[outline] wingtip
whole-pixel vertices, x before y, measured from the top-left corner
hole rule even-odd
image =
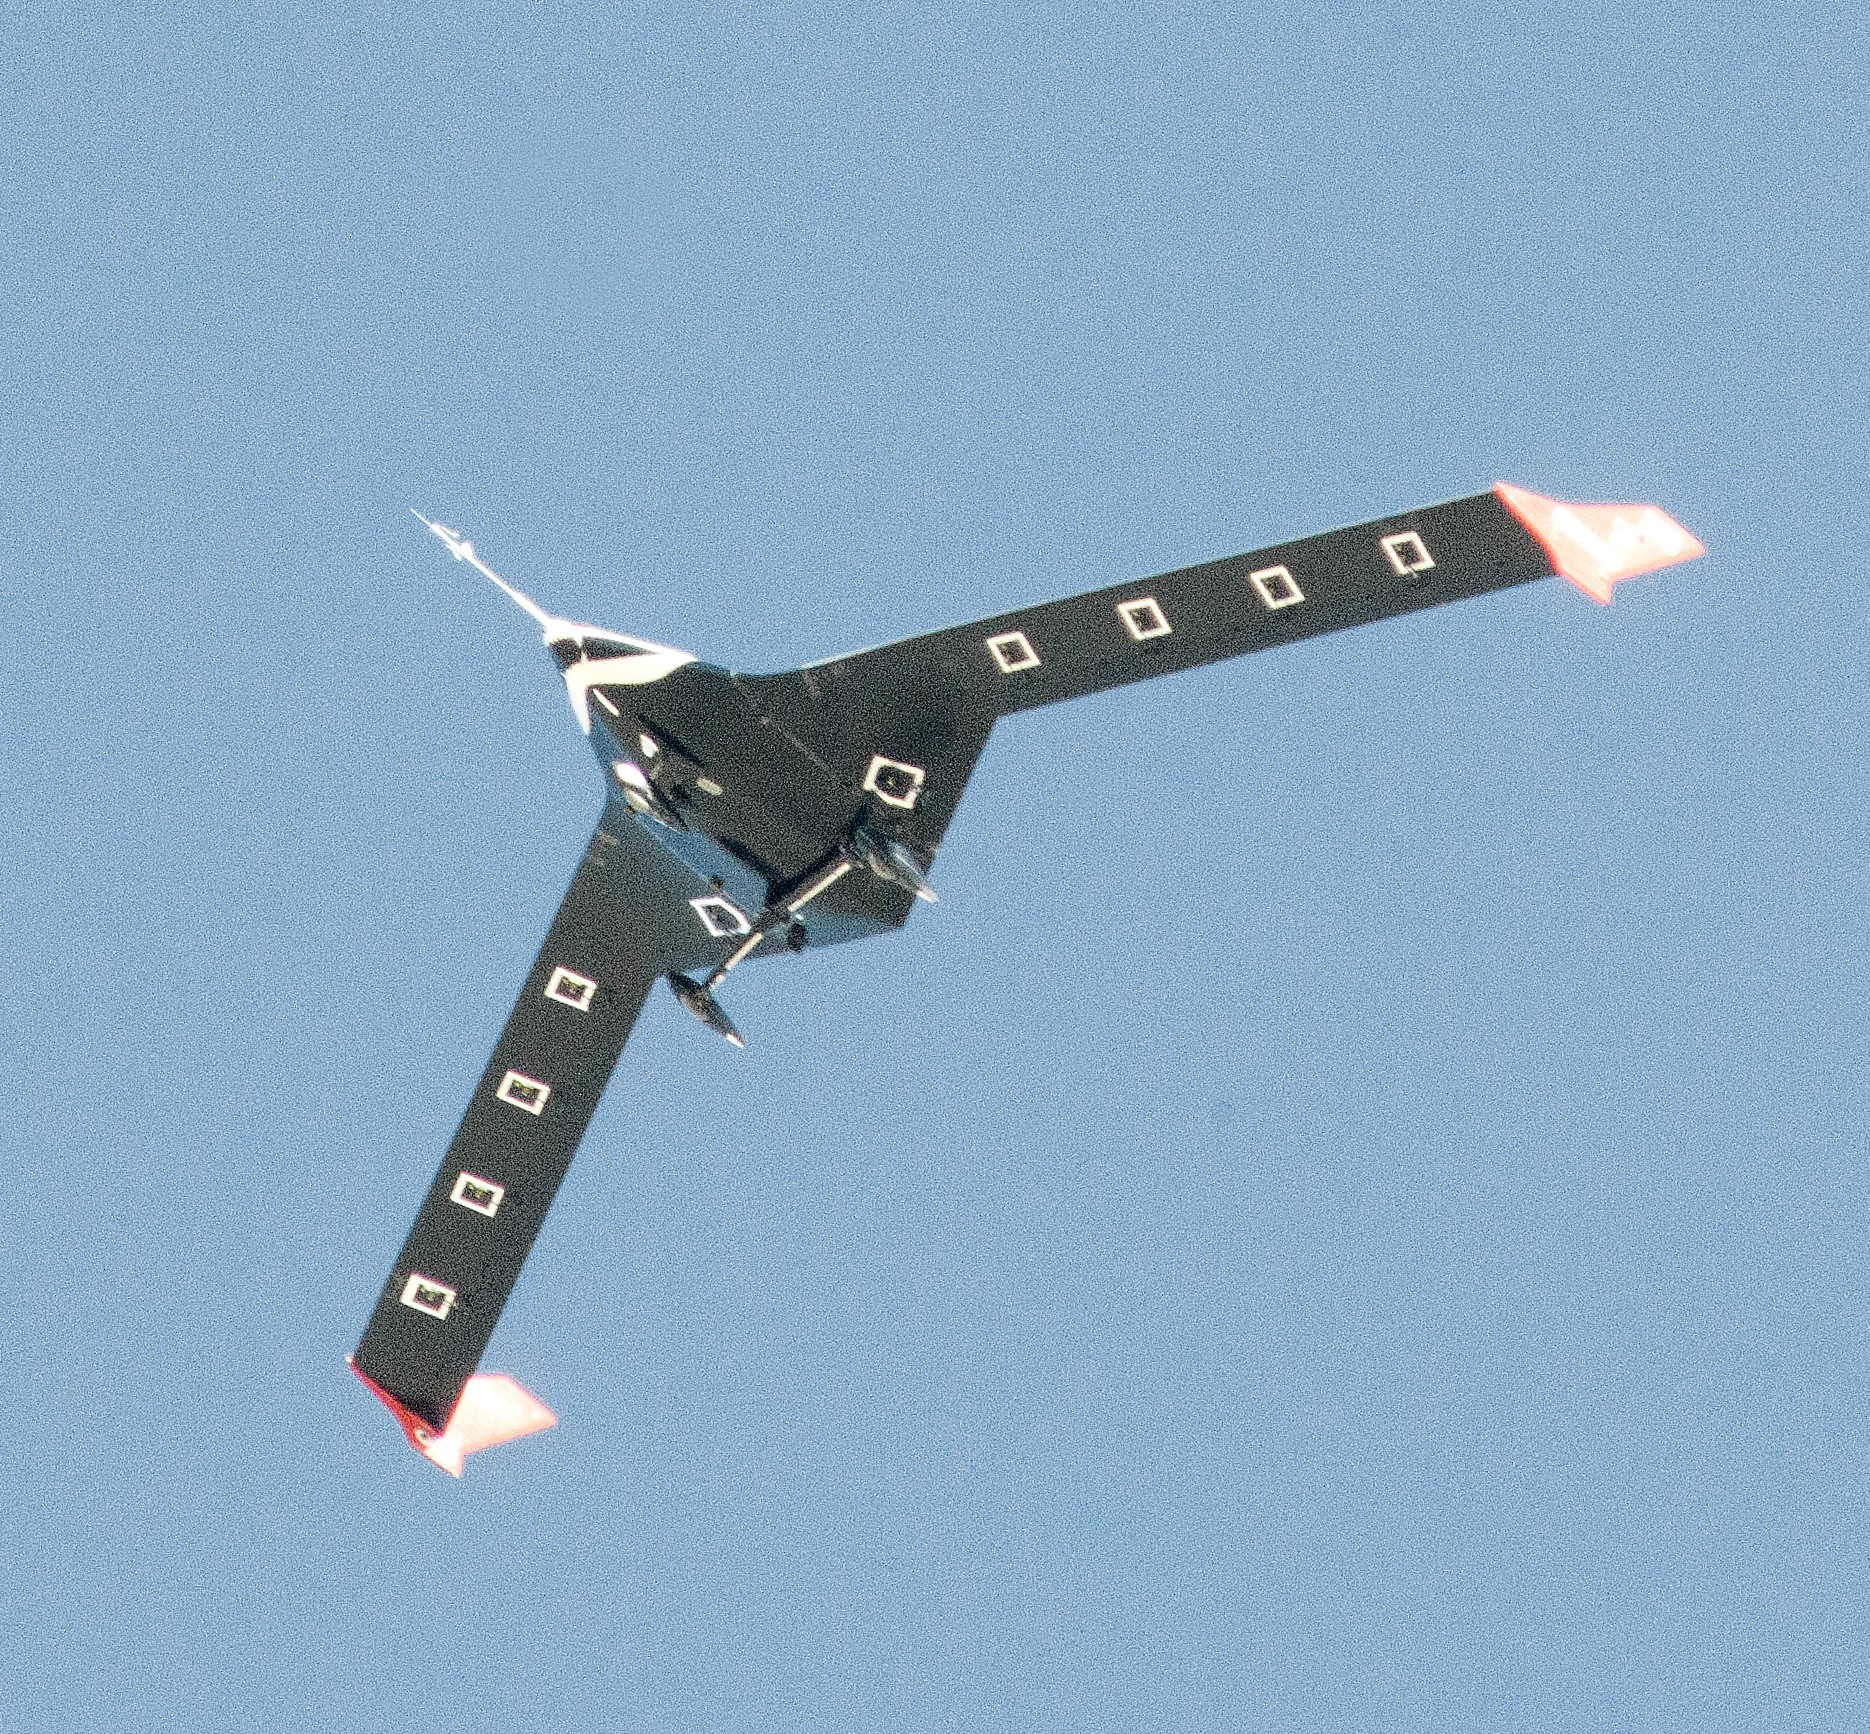
[[[1698,558],[1707,552],[1702,542],[1667,514],[1654,505],[1590,505],[1561,502],[1502,481],[1492,491],[1545,552],[1557,573],[1600,604],[1609,605],[1615,585],[1626,579]]]
[[[444,1429],[438,1432],[356,1366],[354,1357],[346,1356],[347,1363],[362,1383],[393,1413],[413,1449],[457,1479],[462,1476],[465,1458],[474,1452],[557,1425],[557,1416],[522,1386],[504,1374],[476,1374],[470,1377]]]
[[[557,1425],[557,1415],[522,1386],[504,1374],[474,1374],[469,1380],[443,1434],[419,1447],[428,1459],[458,1478],[466,1455],[496,1445],[505,1443]]]

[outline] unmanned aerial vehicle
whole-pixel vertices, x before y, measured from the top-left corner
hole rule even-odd
[[[936,851],[996,721],[1018,711],[1557,575],[1606,604],[1616,582],[1703,554],[1695,538],[1655,506],[1570,506],[1505,484],[1470,497],[915,637],[776,675],[743,676],[679,650],[554,616],[492,571],[457,531],[423,520],[454,554],[493,581],[537,623],[605,777],[606,801],[596,829],[350,1362],[425,1456],[458,1476],[466,1453],[552,1425],[552,1413],[513,1379],[476,1369],[632,1028],[659,980],[695,1018],[736,1046],[742,1039],[719,995],[742,963],[894,931],[927,899]]]

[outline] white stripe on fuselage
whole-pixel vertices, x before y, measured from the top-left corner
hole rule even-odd
[[[563,671],[569,699],[583,731],[588,735],[591,731],[589,696],[592,688],[598,686],[642,686],[661,680],[678,668],[697,660],[690,652],[655,646],[636,655],[580,661]],[[613,639],[621,635],[605,634]]]

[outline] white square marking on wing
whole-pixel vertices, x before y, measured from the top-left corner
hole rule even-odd
[[[1041,659],[1023,632],[1013,631],[989,637],[986,641],[987,648],[1001,671],[1008,674],[1039,667]]]
[[[1152,596],[1117,604],[1117,611],[1131,638],[1139,642],[1170,635],[1172,627],[1160,605]]]
[[[450,1195],[452,1202],[490,1218],[496,1215],[504,1195],[504,1186],[462,1170],[458,1176]]]
[[[1382,538],[1380,544],[1396,575],[1406,578],[1434,568],[1435,562],[1420,535],[1414,532],[1404,532]]]
[[[505,1074],[495,1093],[500,1099],[531,1115],[538,1116],[542,1113],[551,1092],[550,1085],[510,1069]]]
[[[560,965],[555,969],[544,991],[546,997],[583,1011],[589,1011],[598,983]]]
[[[406,1281],[400,1297],[402,1304],[439,1320],[445,1320],[456,1298],[456,1289],[419,1273],[412,1273]]]
[[[913,809],[927,777],[923,768],[874,754],[861,786],[865,792],[873,793],[885,804],[904,810]]]
[[[688,900],[710,936],[719,938],[744,936],[751,931],[752,922],[735,904],[723,896],[709,895]]]
[[[1301,603],[1305,600],[1302,590],[1287,567],[1280,565],[1257,570],[1249,574],[1249,581],[1267,609],[1276,610]]]

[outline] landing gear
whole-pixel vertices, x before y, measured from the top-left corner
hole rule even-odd
[[[840,845],[837,855],[787,899],[769,905],[732,953],[699,981],[676,971],[666,976],[672,991],[685,1010],[729,1042],[744,1050],[745,1041],[715,997],[714,991],[729,973],[771,936],[784,929],[786,946],[794,951],[804,949],[805,931],[799,912],[859,866],[929,902],[937,901],[922,865],[907,845],[860,826]]]
[[[849,846],[859,861],[879,878],[909,890],[919,899],[932,903],[938,900],[921,863],[907,845],[899,841],[886,838],[866,828],[860,827],[852,833]]]
[[[696,1018],[736,1047],[744,1049],[746,1043],[728,1015],[715,999],[709,986],[681,973],[672,972],[666,977],[678,1002]]]

